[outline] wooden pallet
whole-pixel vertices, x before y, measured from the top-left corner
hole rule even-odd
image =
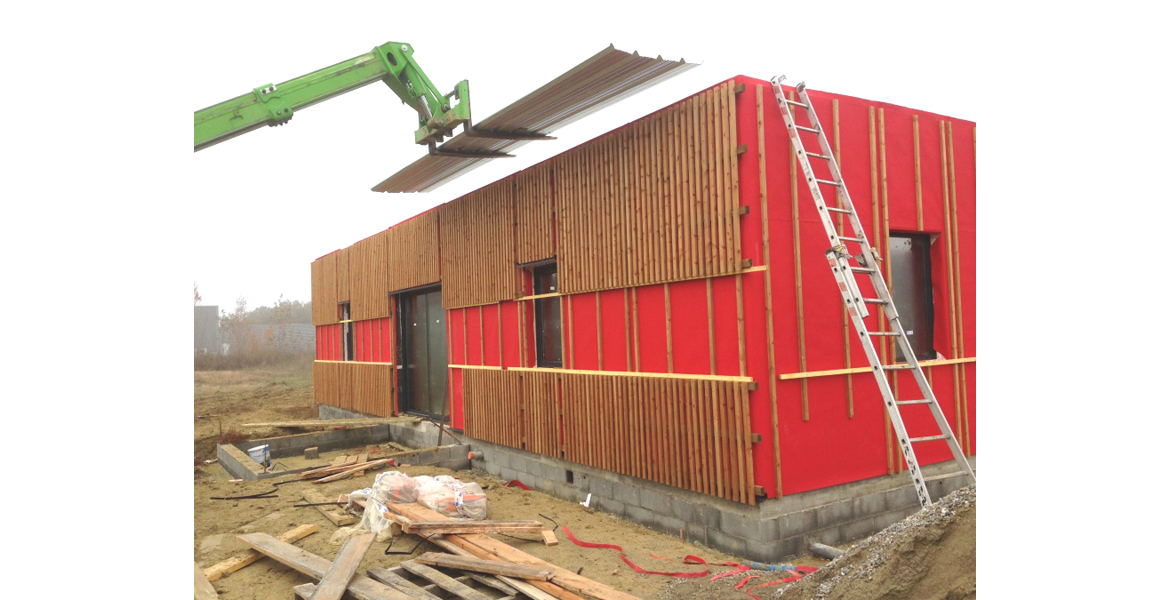
[[[452,576],[435,569],[414,561],[407,561],[390,568],[374,568],[367,570],[367,576],[414,600],[503,600],[516,598],[517,591],[493,577],[470,573]],[[299,598],[309,599],[317,590],[317,584],[310,583],[294,587],[294,592]]]

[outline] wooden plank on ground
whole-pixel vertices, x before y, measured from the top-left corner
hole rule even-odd
[[[553,575],[552,569],[511,563],[503,561],[491,561],[470,557],[464,557],[432,552],[428,552],[413,559],[413,562],[465,571],[471,571],[496,575],[502,575],[524,579],[551,580]]]
[[[327,506],[317,506],[316,508],[328,519],[336,526],[340,527],[352,524],[357,520],[355,516],[347,513],[338,508],[334,508]],[[328,501],[321,493],[314,489],[310,488],[303,490],[302,495],[307,503],[316,504],[324,503]]]
[[[544,539],[544,543],[549,546],[554,546],[559,544],[559,542],[552,530],[542,530],[540,533]]]
[[[250,549],[247,553],[227,559],[204,570],[204,574],[209,581],[215,581],[246,566],[251,564],[264,557],[265,555]],[[291,543],[303,538],[319,530],[319,526],[315,524],[303,524],[280,535],[278,539],[287,543]]]
[[[241,426],[260,428],[264,427],[283,428],[322,428],[355,427],[404,422],[417,422],[421,420],[416,417],[391,417],[389,418],[367,419],[344,419],[322,420],[290,421],[255,423],[246,423]]]
[[[354,576],[361,561],[376,537],[373,531],[352,536],[346,542],[322,579],[310,600],[340,600],[351,580]]]
[[[473,533],[540,533],[545,529],[545,525],[538,521],[438,521],[416,522],[411,521],[401,522],[404,532],[412,534],[428,534],[439,533],[450,534]]]
[[[332,564],[326,559],[276,539],[269,535],[260,533],[238,535],[241,541],[258,551],[291,568],[316,579],[321,580]],[[361,574],[353,576],[346,589],[356,600],[412,600],[409,596]]]
[[[420,564],[412,560],[400,563],[400,567],[416,575],[432,582],[441,588],[465,600],[491,600],[491,598],[448,576],[424,564]]]
[[[194,596],[195,600],[210,600],[219,598],[218,594],[208,579],[204,574],[203,570],[199,568],[197,562],[194,565]]]
[[[557,596],[552,595],[535,586],[531,582],[500,575],[496,575],[498,579],[524,595],[534,600],[557,600]],[[457,556],[461,556],[486,558],[475,554],[441,536],[430,537],[427,541]]]
[[[532,582],[540,589],[561,598],[579,596],[598,598],[609,598],[625,600],[634,600],[635,597],[532,556],[503,542],[482,534],[459,534],[446,536],[448,540],[470,551],[479,558],[503,560],[519,564],[547,567],[554,569],[554,579],[550,582]],[[392,510],[414,521],[443,520],[448,518],[417,503],[387,505]],[[567,596],[563,594],[567,589],[571,594]],[[555,584],[549,590],[549,583]]]
[[[440,598],[422,589],[413,583],[392,570],[387,568],[372,568],[367,570],[367,575],[372,578],[393,588],[417,600],[440,600]]]
[[[352,476],[359,472],[363,472],[368,469],[374,469],[382,466],[393,459],[382,459],[375,461],[371,461],[353,465],[348,469],[326,477],[312,481],[314,484],[318,484],[335,481],[347,478]]]

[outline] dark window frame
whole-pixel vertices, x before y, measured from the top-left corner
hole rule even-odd
[[[536,343],[536,356],[537,366],[543,368],[563,368],[564,364],[562,350],[564,331],[562,313],[560,305],[560,296],[534,300],[535,314],[534,324]],[[549,293],[556,293],[556,282],[550,285],[542,285],[546,277],[557,275],[557,267],[556,262],[532,267],[533,295],[539,295]],[[545,343],[545,328],[547,321],[545,312],[548,305],[556,305],[555,311],[559,334],[558,339],[561,343],[556,348],[556,353],[559,357],[555,359],[548,358],[548,349]]]
[[[933,291],[933,277],[931,253],[934,234],[920,232],[889,232],[891,242],[896,239],[909,239],[911,244],[921,244],[920,253],[923,259],[915,266],[922,270],[922,287],[916,291],[921,299],[922,309],[922,315],[926,322],[922,323],[914,322],[913,326],[916,330],[927,334],[916,339],[930,339],[929,350],[916,350],[916,359],[920,361],[937,359],[938,355],[937,351],[934,347],[935,315],[935,305]],[[906,362],[899,344],[895,344],[895,358],[900,362]],[[899,281],[898,274],[894,274],[895,287]],[[896,293],[894,297],[895,306],[899,305]],[[898,308],[899,315],[903,314],[902,308]]]
[[[354,337],[353,322],[351,318],[350,305],[349,301],[338,303],[338,308],[342,329],[342,361],[354,361]]]

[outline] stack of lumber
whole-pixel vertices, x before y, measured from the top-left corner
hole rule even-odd
[[[431,542],[457,556],[480,559],[487,562],[502,563],[505,567],[526,566],[550,570],[552,575],[546,580],[543,576],[532,579],[513,577],[509,575],[497,574],[499,578],[532,598],[543,598],[554,597],[563,600],[572,600],[588,598],[633,600],[635,597],[530,555],[501,541],[480,533],[446,534],[429,538]],[[388,504],[388,509],[398,515],[416,523],[454,520],[414,502],[414,504]]]

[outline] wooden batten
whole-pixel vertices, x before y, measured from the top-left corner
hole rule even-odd
[[[790,191],[793,233],[794,269],[794,280],[796,299],[797,338],[798,346],[798,358],[801,370],[807,370],[807,363],[805,337],[802,272],[800,238],[798,168],[795,148],[790,141],[789,147],[790,161]],[[807,422],[810,418],[807,383],[801,381],[801,397],[802,419]],[[789,101],[795,101],[795,94],[790,91],[788,95]]]
[[[781,471],[777,385],[775,358],[774,324],[771,273],[765,273],[765,324],[767,345],[769,404],[771,423],[773,455],[775,474],[776,498],[782,497]],[[769,206],[767,188],[767,181],[764,106],[764,91],[763,86],[756,85],[757,140],[760,187],[760,200],[763,258],[766,265],[771,263],[769,235]],[[715,374],[714,338],[713,315],[711,306],[712,294],[711,280],[707,280],[709,326],[711,333],[711,370]],[[836,100],[834,100],[834,123],[836,123]]]

